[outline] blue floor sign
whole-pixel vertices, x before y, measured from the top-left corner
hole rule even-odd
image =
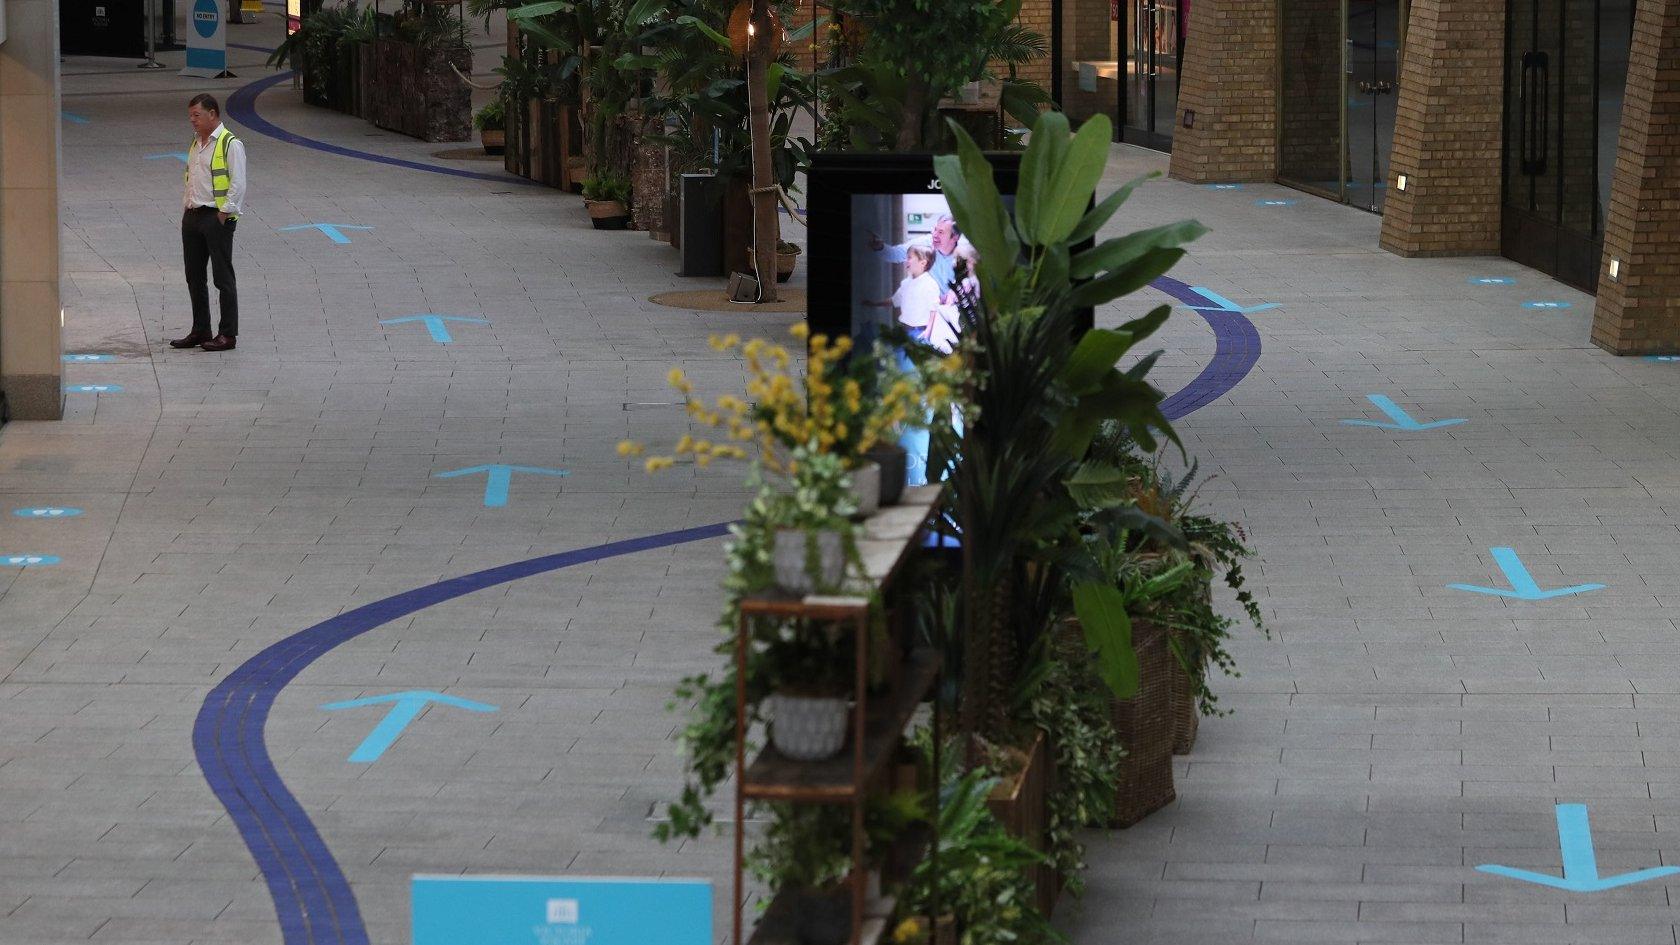
[[[47,555],[23,554],[11,554],[7,555],[0,555],[0,567],[22,567],[49,566],[59,564],[61,559],[55,556]]]
[[[565,478],[569,473],[564,470],[528,466],[501,464],[489,464],[436,473],[435,478],[455,478],[483,473],[487,476],[483,502],[485,507],[498,508],[507,506],[513,472]]]
[[[1469,277],[1468,282],[1473,285],[1514,285],[1516,281],[1514,277],[1501,276],[1499,277]]]
[[[64,390],[69,393],[120,393],[124,390],[120,385],[108,384],[87,384],[83,385],[66,385]]]
[[[315,229],[326,236],[335,244],[349,244],[353,242],[341,231],[348,230],[368,231],[374,228],[370,226],[362,226],[343,224],[319,223],[311,223],[288,226],[279,228],[279,232],[290,232],[308,229]]]
[[[412,880],[412,945],[713,945],[712,890],[710,882],[696,879],[643,879],[489,876],[477,877],[416,875]]]
[[[418,322],[423,323],[433,340],[440,344],[450,344],[453,339],[446,325],[447,321],[476,324],[488,324],[487,319],[426,313],[380,320],[381,325],[397,325]]]
[[[1405,431],[1417,431],[1428,430],[1467,422],[1464,418],[1445,419],[1428,422],[1420,422],[1414,419],[1391,399],[1382,394],[1369,394],[1366,398],[1389,418],[1390,422],[1385,422],[1362,419],[1345,419],[1340,422],[1348,425],[1367,426],[1385,429]]]
[[[1538,601],[1603,589],[1606,585],[1599,583],[1589,583],[1546,591],[1540,588],[1521,561],[1514,549],[1507,547],[1496,547],[1489,550],[1510,585],[1510,590],[1459,583],[1449,584],[1448,588],[1483,594],[1529,601]]]
[[[1680,867],[1664,867],[1649,868],[1610,877],[1601,877],[1597,866],[1587,807],[1581,804],[1557,804],[1556,820],[1563,871],[1562,877],[1492,864],[1477,866],[1478,871],[1573,892],[1597,892],[1679,874]]]
[[[1278,207],[1295,205],[1297,201],[1294,199],[1262,198],[1255,201],[1255,206],[1270,207]]]
[[[82,514],[82,510],[76,508],[60,507],[38,507],[34,508],[20,508],[15,510],[13,514],[18,517],[33,519],[50,519],[74,517]]]
[[[1207,305],[1191,305],[1191,308],[1247,314],[1277,308],[1279,303],[1263,303],[1251,306],[1240,306],[1222,296],[1209,288],[1202,286],[1191,286],[1191,290],[1198,294],[1208,301]]]
[[[61,356],[63,361],[69,363],[104,363],[113,362],[117,359],[114,355],[90,353],[72,353]]]
[[[496,712],[498,707],[444,694],[427,691],[405,691],[384,695],[324,704],[322,710],[335,711],[389,703],[393,707],[348,758],[351,763],[373,763],[403,734],[407,726],[417,718],[431,702],[476,712]]]
[[[1572,307],[1572,303],[1565,301],[1538,300],[1534,301],[1523,301],[1522,307],[1528,309],[1566,309]]]

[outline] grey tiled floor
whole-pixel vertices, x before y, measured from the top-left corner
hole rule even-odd
[[[0,553],[58,554],[61,565],[0,575],[0,942],[280,942],[267,887],[192,759],[191,723],[208,689],[260,648],[351,607],[485,566],[730,518],[741,496],[731,472],[685,469],[651,480],[612,454],[619,437],[663,438],[683,428],[669,401],[662,378],[673,363],[720,390],[739,374],[703,344],[708,331],[779,332],[787,316],[679,313],[644,300],[679,285],[672,251],[640,234],[594,234],[573,196],[373,165],[243,133],[253,156],[253,208],[236,238],[244,322],[239,351],[219,357],[164,347],[187,327],[175,232],[180,165],[143,156],[181,148],[186,82],[116,62],[68,60],[65,107],[91,120],[64,126],[67,350],[117,353],[116,364],[68,366],[70,383],[122,383],[121,395],[71,395],[63,424],[13,424],[0,433]],[[1214,228],[1174,275],[1242,303],[1281,303],[1254,316],[1265,344],[1258,368],[1236,391],[1178,425],[1211,478],[1200,503],[1245,522],[1263,559],[1250,570],[1274,633],[1238,641],[1244,676],[1221,685],[1232,716],[1206,722],[1197,752],[1178,763],[1179,803],[1126,832],[1092,836],[1090,894],[1060,914],[1075,942],[1671,942],[1680,912],[1662,881],[1594,894],[1556,892],[1474,872],[1484,862],[1557,872],[1556,802],[1589,804],[1603,874],[1680,861],[1680,634],[1680,365],[1615,359],[1585,344],[1591,299],[1501,259],[1406,261],[1375,251],[1378,218],[1304,197],[1290,207],[1255,207],[1278,187],[1215,191],[1164,181],[1142,187],[1117,228],[1195,215]],[[660,873],[725,879],[726,843],[661,848],[646,838],[648,805],[670,793],[681,767],[666,698],[677,676],[713,664],[716,541],[572,568],[494,588],[392,622],[330,652],[279,695],[266,735],[277,765],[352,881],[374,943],[407,941],[407,877],[417,871]],[[429,712],[373,766],[345,762],[373,719],[320,704],[414,687],[500,705],[499,713]],[[310,136],[435,164],[437,150],[301,104],[285,85],[260,99],[267,118]],[[1602,581],[1605,590],[1540,603],[1449,591],[1450,583],[1500,584],[1489,548],[1514,547],[1542,587]],[[1163,332],[1162,387],[1181,387],[1212,355],[1211,332],[1187,311]],[[434,473],[492,461],[565,468],[569,479],[518,478],[507,509],[482,507],[482,480],[432,478]],[[1341,418],[1376,418],[1366,394],[1387,393],[1420,420],[1463,416],[1465,425],[1413,434],[1342,425]],[[420,311],[486,318],[439,347],[417,325],[382,327],[377,321]],[[373,225],[347,246],[281,227],[309,221]],[[1160,155],[1117,147],[1112,182],[1164,165]],[[80,506],[76,519],[24,522],[13,507]],[[262,73],[255,54],[235,53],[237,86]],[[1528,299],[1572,301],[1566,310],[1523,310]],[[1515,286],[1472,287],[1481,275],[1515,276]],[[235,38],[272,41],[273,19]],[[1102,312],[1112,324],[1154,300]]]

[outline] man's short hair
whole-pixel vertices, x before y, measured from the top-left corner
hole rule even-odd
[[[942,214],[936,221],[935,226],[941,223],[950,223],[952,231],[954,236],[961,237],[962,234],[960,226],[952,214]]]
[[[200,93],[192,98],[189,102],[189,108],[197,106],[206,111],[215,113],[219,116],[220,112],[218,101],[212,95],[205,93]]]

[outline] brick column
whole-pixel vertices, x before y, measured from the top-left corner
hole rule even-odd
[[[1397,92],[1397,113],[1380,241],[1383,248],[1403,256],[1494,254],[1500,252],[1502,127],[1505,3],[1501,0],[1412,0]],[[1407,190],[1398,189],[1397,177],[1408,176]]]
[[[1185,54],[1178,98],[1170,176],[1197,183],[1225,181],[1271,181],[1277,174],[1277,60],[1277,0],[1193,0],[1188,18]]]
[[[15,419],[58,420],[62,411],[60,326],[58,176],[59,159],[58,16],[55,0],[7,0],[4,6],[6,41],[0,47],[0,385]]]
[[[1639,0],[1635,18],[1622,123],[1605,229],[1604,251],[1592,335],[1592,342],[1616,354],[1680,353],[1680,0]],[[1608,273],[1611,259],[1619,260],[1619,275],[1613,281]]]

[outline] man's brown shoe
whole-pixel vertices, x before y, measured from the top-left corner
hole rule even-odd
[[[193,332],[182,338],[168,342],[172,348],[181,349],[198,347],[210,339],[210,335]]]
[[[236,338],[224,335],[218,335],[214,338],[203,342],[201,346],[204,351],[213,352],[218,352],[232,350],[236,347]]]

